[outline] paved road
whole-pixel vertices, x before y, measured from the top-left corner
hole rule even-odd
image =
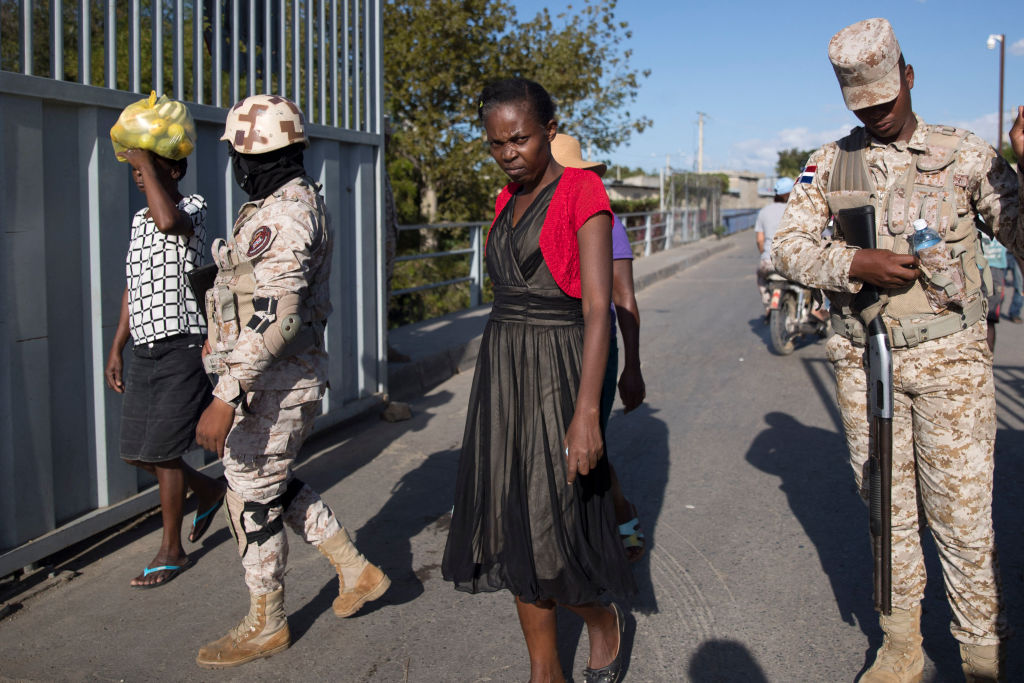
[[[635,570],[641,589],[630,616],[628,681],[852,681],[881,637],[872,608],[865,507],[854,492],[832,397],[833,383],[820,342],[807,344],[785,359],[768,354],[753,277],[756,258],[749,234],[734,236],[739,245],[641,293],[648,402],[636,414],[612,416],[609,447],[628,493],[638,505],[653,548]],[[529,672],[511,598],[505,593],[474,596],[457,593],[441,580],[439,569],[471,376],[467,373],[454,377],[414,404],[414,420],[392,425],[369,419],[311,443],[313,454],[301,467],[301,477],[316,484],[358,537],[359,546],[396,579],[389,595],[354,618],[339,621],[329,612],[335,583],[329,565],[313,550],[293,541],[286,599],[295,643],[287,653],[219,674],[200,670],[192,663],[198,646],[219,636],[242,615],[247,604],[238,560],[221,519],[193,555],[196,565],[165,588],[133,591],[126,584],[150,558],[158,539],[155,517],[98,545],[73,563],[79,575],[33,598],[0,623],[0,677],[39,680],[196,680],[523,681]],[[996,358],[1000,415],[997,448],[997,530],[1011,622],[1024,633],[1024,514],[1019,505],[1023,470],[1018,442],[1024,427],[1024,327],[1004,323]],[[931,582],[925,606],[926,680],[961,680],[940,582]],[[577,675],[586,662],[586,640],[579,621],[565,612],[559,629],[564,660]],[[1011,653],[1010,680],[1024,679],[1024,655]],[[940,576],[931,556],[930,574]]]

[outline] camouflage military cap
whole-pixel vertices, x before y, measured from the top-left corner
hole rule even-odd
[[[898,66],[901,50],[890,24],[885,18],[872,18],[855,23],[841,30],[833,36],[829,43],[828,54],[841,87],[846,105],[851,110],[857,110],[894,100],[900,92],[900,78]]]

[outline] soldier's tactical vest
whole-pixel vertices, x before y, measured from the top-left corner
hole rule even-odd
[[[891,341],[894,347],[908,347],[965,329],[985,316],[988,302],[982,292],[982,282],[989,272],[980,250],[973,213],[968,206],[958,207],[954,172],[957,153],[969,132],[949,127],[934,127],[927,138],[925,153],[915,153],[910,167],[894,184],[882,202],[878,197],[865,158],[867,137],[863,128],[857,128],[848,136],[840,140],[826,191],[826,198],[832,216],[842,209],[871,205],[875,207],[877,247],[899,254],[911,254],[912,221],[922,217],[944,238],[950,255],[963,269],[965,288],[962,307],[938,313],[931,308],[920,279],[908,287],[888,291],[884,313],[890,328]],[[833,325],[836,332],[859,344],[864,342],[864,327],[849,306],[852,296],[834,297]]]
[[[226,370],[224,359],[233,349],[238,340],[242,327],[250,322],[255,312],[254,293],[257,285],[251,260],[240,258],[237,251],[245,247],[219,239],[213,243],[213,257],[218,269],[217,281],[206,293],[206,307],[208,314],[208,333],[212,352],[204,359],[208,373],[223,374]],[[300,315],[303,322],[302,329],[278,357],[293,355],[322,342],[324,322],[330,313],[329,304],[320,307],[317,302],[328,302],[326,269],[321,267],[320,272],[314,273],[307,289],[305,298],[300,302]],[[288,186],[271,195],[278,201],[293,201],[301,203],[318,217],[310,253],[325,259],[329,257],[330,240],[327,231],[326,207],[317,185],[304,184]],[[235,233],[257,209],[239,215],[235,225]]]

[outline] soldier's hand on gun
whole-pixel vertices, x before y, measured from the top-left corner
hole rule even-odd
[[[885,249],[859,249],[854,256],[849,272],[850,278],[888,289],[899,288],[910,284],[919,277],[917,256],[897,254]]]
[[[1018,161],[1018,167],[1024,169],[1024,106],[1018,106],[1017,116],[1009,133],[1010,142]]]
[[[122,357],[120,352],[115,353],[112,351],[109,356],[105,369],[105,379],[107,387],[118,393],[124,393],[124,386],[122,377],[123,365]]]
[[[204,411],[199,420],[196,430],[196,441],[202,448],[216,453],[218,458],[223,457],[226,438],[233,424],[235,409],[232,405],[218,398],[214,397],[210,404]]]

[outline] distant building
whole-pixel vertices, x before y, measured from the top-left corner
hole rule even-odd
[[[659,176],[640,175],[622,179],[605,178],[604,182],[610,201],[659,199],[661,190],[661,180]]]
[[[722,211],[740,209],[759,209],[772,202],[772,188],[775,178],[766,174],[749,171],[722,170],[714,172],[726,175],[730,181],[728,191],[722,195]]]
[[[760,209],[772,201],[772,187],[776,176],[751,171],[721,170],[710,172],[726,175],[729,181],[728,190],[722,194],[722,210]],[[660,199],[661,181],[660,176],[650,175],[639,175],[620,179],[605,177],[604,182],[610,201]]]

